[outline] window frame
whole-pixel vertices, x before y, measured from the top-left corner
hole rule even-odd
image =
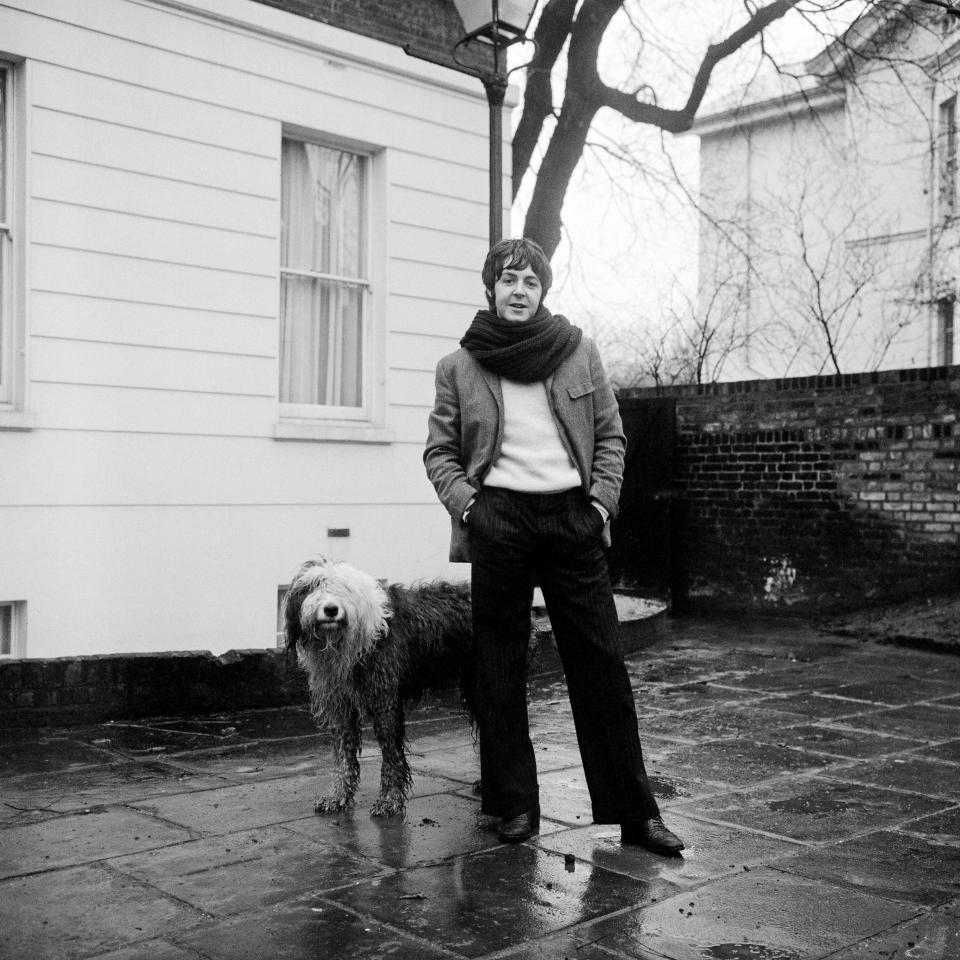
[[[0,53],[0,67],[3,71],[6,92],[3,115],[4,178],[0,187],[4,192],[4,217],[0,237],[0,346],[0,430],[30,430],[34,419],[26,413],[28,386],[26,374],[28,367],[26,325],[28,289],[27,276],[27,238],[26,198],[29,192],[27,178],[28,135],[27,112],[28,61]]]
[[[10,652],[4,652],[0,644],[0,661],[22,658],[26,656],[26,601],[0,601],[0,611],[9,611],[10,623]]]
[[[956,348],[956,299],[953,295],[937,299],[937,349],[939,365],[946,366],[953,365]]]
[[[944,221],[955,216],[957,211],[958,152],[957,105],[957,96],[955,93],[940,102],[938,115],[939,131],[939,187],[938,196],[941,217]]]
[[[288,139],[355,154],[364,159],[363,227],[366,239],[363,252],[363,277],[344,277],[286,267],[280,260],[280,203],[278,198],[277,271],[278,364],[277,375],[278,418],[274,432],[275,439],[312,440],[349,440],[365,442],[392,442],[392,432],[385,427],[385,337],[386,213],[387,151],[378,147],[284,123],[280,132],[280,142]],[[320,280],[334,280],[363,288],[361,313],[362,331],[362,404],[356,407],[280,402],[279,338],[281,319],[282,279],[284,275],[307,275]],[[278,156],[278,182],[283,177],[282,162]]]

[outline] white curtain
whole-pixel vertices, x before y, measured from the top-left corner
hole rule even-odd
[[[282,272],[286,269],[361,279],[364,265],[364,157],[314,144],[284,139],[282,146],[280,364],[280,402],[353,407],[363,406],[363,285]]]

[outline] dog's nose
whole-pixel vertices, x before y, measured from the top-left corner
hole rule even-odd
[[[324,605],[322,609],[325,617],[329,619],[333,619],[337,617],[339,613],[339,608],[337,604],[329,603]]]

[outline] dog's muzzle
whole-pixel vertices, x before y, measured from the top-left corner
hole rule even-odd
[[[308,615],[302,618],[302,626],[306,635],[315,639],[321,639],[329,643],[330,634],[343,628],[346,618],[346,613],[343,607],[332,600],[328,600],[316,605],[312,611],[306,611]]]

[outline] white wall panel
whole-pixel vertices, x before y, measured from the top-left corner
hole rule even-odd
[[[273,359],[209,353],[194,350],[161,348],[35,337],[31,356],[32,376],[35,381],[125,387],[144,387],[153,389],[268,397],[275,396],[276,363]]]
[[[127,433],[63,434],[58,431],[44,430],[12,438],[7,448],[11,456],[0,463],[0,487],[3,505],[116,506],[159,505],[249,506],[316,505],[321,506],[420,503],[434,499],[421,463],[422,447],[410,444],[379,445],[277,441],[270,438],[155,436]],[[351,471],[335,469],[349,455]]]
[[[241,195],[221,190],[214,186],[202,186],[106,167],[93,166],[81,161],[34,155],[31,165],[32,195],[36,198],[68,202],[90,207],[137,214],[154,219],[163,219],[273,238],[279,237],[279,203],[277,199]],[[277,143],[280,138],[279,123],[275,128]]]
[[[275,317],[253,318],[214,312],[75,296],[69,294],[37,292],[31,298],[31,324],[33,336],[100,341],[134,345],[180,348],[187,346],[194,350],[273,358],[277,356],[277,328]]]
[[[148,130],[178,139],[189,140],[278,160],[280,151],[271,143],[275,125],[272,120],[252,115],[248,111],[227,109],[203,102],[198,91],[190,99],[121,80],[46,63],[38,63],[32,75],[32,99],[35,106],[127,127]],[[101,69],[108,65],[98,63],[94,69]]]
[[[33,112],[32,144],[34,152],[195,184],[214,187],[221,190],[271,199],[278,198],[277,162],[271,158],[236,152],[232,150],[90,119],[39,108]]]
[[[278,272],[278,245],[275,239],[195,225],[159,220],[146,221],[138,215],[99,210],[76,205],[37,200],[32,206],[31,222],[32,238],[35,243],[179,264],[185,264],[266,277],[275,280]]]
[[[304,559],[320,552],[361,565],[375,576],[404,581],[446,573],[462,580],[470,575],[467,566],[446,564],[450,523],[443,508],[434,503],[412,506],[401,512],[394,505],[370,508],[310,506],[230,508],[208,507],[92,508],[67,512],[63,508],[0,509],[0,530],[24,548],[15,557],[0,551],[0,582],[9,596],[28,601],[28,657],[104,653],[164,650],[208,650],[218,655],[226,650],[274,646],[277,587],[288,582]],[[329,539],[325,533],[331,527],[350,528],[350,539]]]
[[[39,382],[32,384],[31,407],[46,429],[87,432],[116,431],[156,434],[252,436],[271,437],[277,417],[276,391],[273,397],[257,397],[238,395],[156,390]],[[0,450],[9,442],[9,435],[0,435]]]
[[[38,245],[32,251],[32,285],[34,290],[72,293],[77,295],[218,311],[240,315],[271,317],[277,315],[278,287],[275,279],[249,276],[242,273],[194,267],[186,264],[173,264]]]

